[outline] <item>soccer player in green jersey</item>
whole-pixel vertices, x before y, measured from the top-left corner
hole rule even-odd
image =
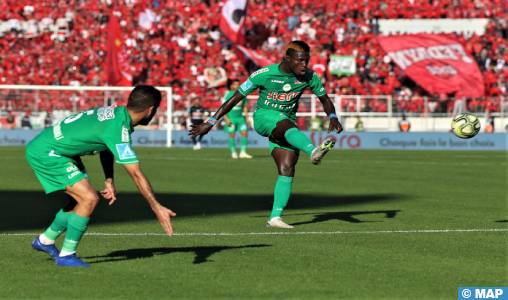
[[[59,266],[88,267],[89,265],[76,257],[76,249],[87,228],[90,217],[99,200],[96,190],[90,183],[80,157],[89,154],[100,153],[100,159],[105,176],[104,189],[99,193],[112,205],[116,200],[116,191],[114,183],[113,164],[115,160],[124,167],[155,214],[167,235],[172,235],[173,230],[170,220],[176,214],[158,202],[152,190],[151,185],[140,168],[138,159],[131,146],[131,134],[135,126],[148,124],[155,114],[161,100],[161,92],[152,86],[136,86],[130,94],[126,106],[96,108],[69,116],[57,124],[44,130],[27,145],[26,154],[28,162],[47,194],[63,190],[71,198],[71,202],[57,213],[51,225],[40,235],[33,240],[32,247],[36,250],[48,253]],[[55,247],[55,241],[66,230],[61,252]]]
[[[231,154],[232,159],[242,158],[249,159],[253,157],[247,153],[248,133],[248,129],[246,119],[248,115],[247,98],[242,98],[244,99],[234,106],[228,114],[223,117],[226,124],[225,131],[229,135],[228,144]],[[234,93],[241,83],[236,79],[231,79],[228,83],[228,89],[223,99],[223,103],[227,102],[234,94]],[[240,132],[240,151],[239,156],[236,151],[235,132]]]
[[[239,102],[246,96],[259,88],[259,97],[254,115],[254,129],[261,135],[269,138],[270,151],[278,170],[279,175],[275,184],[273,208],[267,225],[272,227],[287,228],[294,228],[281,219],[282,212],[290,197],[295,169],[300,150],[310,157],[312,164],[318,164],[327,152],[333,148],[335,142],[333,138],[328,138],[320,145],[316,147],[305,134],[298,130],[295,123],[299,99],[306,88],[310,88],[319,99],[329,118],[328,132],[335,131],[339,134],[343,129],[338,119],[332,102],[326,93],[319,76],[308,68],[310,53],[310,48],[304,41],[292,41],[287,47],[282,63],[267,66],[256,71],[241,85],[231,98],[218,109],[215,115],[202,124],[193,126],[189,133],[194,136],[208,133],[213,126]]]

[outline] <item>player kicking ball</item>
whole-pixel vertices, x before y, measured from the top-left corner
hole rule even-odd
[[[167,235],[171,236],[173,231],[170,219],[176,214],[158,202],[152,190],[150,183],[141,170],[135,153],[131,147],[131,133],[136,125],[148,125],[156,112],[161,100],[161,92],[151,86],[136,86],[130,94],[126,106],[96,108],[69,116],[57,124],[44,130],[27,145],[26,154],[28,162],[47,194],[63,190],[71,198],[71,202],[57,213],[51,225],[40,235],[33,240],[32,247],[36,250],[45,252],[53,258],[58,266],[89,267],[89,265],[77,257],[76,253],[79,242],[86,231],[91,216],[99,200],[96,190],[90,183],[85,169],[81,161],[81,156],[99,152],[102,166],[105,176],[105,188],[99,193],[112,205],[116,200],[116,191],[113,179],[113,161],[122,164],[153,211]],[[61,251],[56,248],[55,240],[66,231]]]
[[[309,138],[297,128],[295,122],[299,99],[306,88],[310,88],[319,99],[329,118],[329,132],[334,131],[340,133],[343,129],[338,119],[332,102],[326,93],[319,77],[316,73],[308,69],[310,54],[310,48],[304,41],[292,41],[287,47],[285,55],[281,63],[269,65],[254,72],[249,77],[238,89],[231,98],[218,109],[215,115],[202,124],[193,126],[190,131],[190,135],[195,136],[206,134],[216,123],[245,97],[259,88],[259,95],[254,116],[254,130],[262,136],[268,137],[271,155],[274,159],[279,175],[275,183],[273,208],[266,226],[281,228],[293,228],[293,226],[286,224],[281,218],[283,210],[287,204],[291,193],[294,174],[300,150],[307,154],[313,164],[319,164],[323,158],[334,146],[334,139],[328,138],[319,146],[313,145]]]

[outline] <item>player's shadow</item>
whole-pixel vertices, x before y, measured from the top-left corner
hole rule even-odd
[[[215,254],[227,250],[231,250],[253,248],[259,248],[272,246],[265,244],[251,244],[253,245],[231,246],[208,246],[186,247],[170,247],[144,248],[121,250],[110,252],[108,255],[98,256],[82,257],[85,259],[92,259],[91,264],[122,261],[128,260],[148,258],[160,255],[163,255],[175,253],[195,253],[193,264],[199,264],[207,262],[214,262],[208,258]]]
[[[379,214],[384,215],[385,218],[394,218],[401,210],[377,210],[375,211],[360,211],[338,212],[327,212],[316,214],[312,220],[293,223],[290,225],[300,225],[316,223],[324,222],[333,220],[337,220],[352,223],[380,222],[382,221],[362,220],[361,217],[367,215],[377,215]],[[304,215],[303,213],[299,215]]]
[[[273,204],[273,196],[271,192],[264,194],[230,194],[226,192],[219,194],[164,193],[157,194],[158,199],[166,206],[177,213],[176,219],[199,216],[212,216],[226,214],[264,212],[269,212]],[[0,220],[0,231],[25,230],[35,229],[39,230],[48,226],[56,213],[63,205],[65,201],[61,195],[45,197],[43,192],[27,191],[0,191],[0,211],[4,212]],[[103,199],[95,210],[90,225],[151,220],[156,222],[156,218],[140,194],[136,192],[118,193],[116,203],[110,207]],[[288,207],[290,209],[315,209],[332,207],[336,210],[340,207],[369,203],[378,203],[401,201],[412,199],[410,195],[386,193],[384,194],[336,195],[324,194],[294,194]]]
[[[503,223],[508,223],[508,220],[498,220],[494,222]]]

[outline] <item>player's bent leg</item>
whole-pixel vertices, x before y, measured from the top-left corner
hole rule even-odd
[[[232,133],[229,129],[228,142],[228,147],[230,151],[232,159],[237,159],[238,157],[238,155],[236,151],[236,146],[235,135],[234,130]]]
[[[56,215],[50,226],[41,234],[32,241],[32,248],[38,251],[44,252],[48,254],[54,258],[58,256],[60,251],[58,249],[55,245],[56,239],[66,230],[69,216],[68,210],[64,208],[59,211]],[[61,197],[61,192],[49,193],[48,197],[54,200]],[[66,194],[65,197],[70,198]]]
[[[32,242],[32,248],[38,251],[42,251],[48,254],[54,258],[58,256],[60,251],[55,247],[55,241],[67,228],[68,223],[69,213],[61,209],[56,215],[53,221],[49,227],[42,234],[35,238]]]
[[[67,231],[59,256],[54,261],[60,266],[83,267],[89,267],[89,265],[81,260],[76,256],[76,252],[78,245],[86,230],[92,213],[98,203],[99,199],[95,190],[87,179],[83,179],[71,186],[67,186],[66,192],[75,199],[77,203],[75,206],[73,211],[69,213]]]
[[[247,135],[248,137],[248,132],[245,127],[245,130],[242,130],[240,133],[240,158],[247,159],[252,159],[253,157],[249,154],[247,152],[247,148],[248,140]]]
[[[88,179],[82,179],[73,185],[66,187],[66,193],[74,199],[77,203],[75,206],[73,211],[78,214],[85,217],[90,217],[98,203],[99,198],[95,189],[90,183]]]
[[[281,218],[284,209],[287,204],[291,194],[293,178],[295,173],[295,167],[298,159],[298,155],[295,152],[280,148],[276,148],[272,151],[272,155],[275,161],[278,171],[279,176],[277,178],[274,190],[274,201],[272,210],[267,226],[281,228],[293,228],[293,226],[286,224]]]
[[[285,140],[289,144],[294,147],[306,153],[310,157],[316,146],[314,146],[309,138],[302,132],[296,127],[294,123],[287,119],[277,122],[276,128],[272,131],[272,136],[281,141]]]

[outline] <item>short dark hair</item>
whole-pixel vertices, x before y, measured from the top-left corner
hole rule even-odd
[[[296,41],[291,41],[288,45],[286,49],[286,55],[291,56],[293,53],[300,52],[310,53],[310,46],[306,43],[302,41],[298,40],[294,40]]]
[[[234,82],[239,82],[241,81],[237,78],[228,78],[227,83],[227,87],[229,90]]]
[[[127,107],[135,111],[143,111],[152,106],[154,106],[154,108],[158,108],[160,104],[162,96],[160,91],[154,87],[149,85],[137,85],[131,92],[128,99]]]

